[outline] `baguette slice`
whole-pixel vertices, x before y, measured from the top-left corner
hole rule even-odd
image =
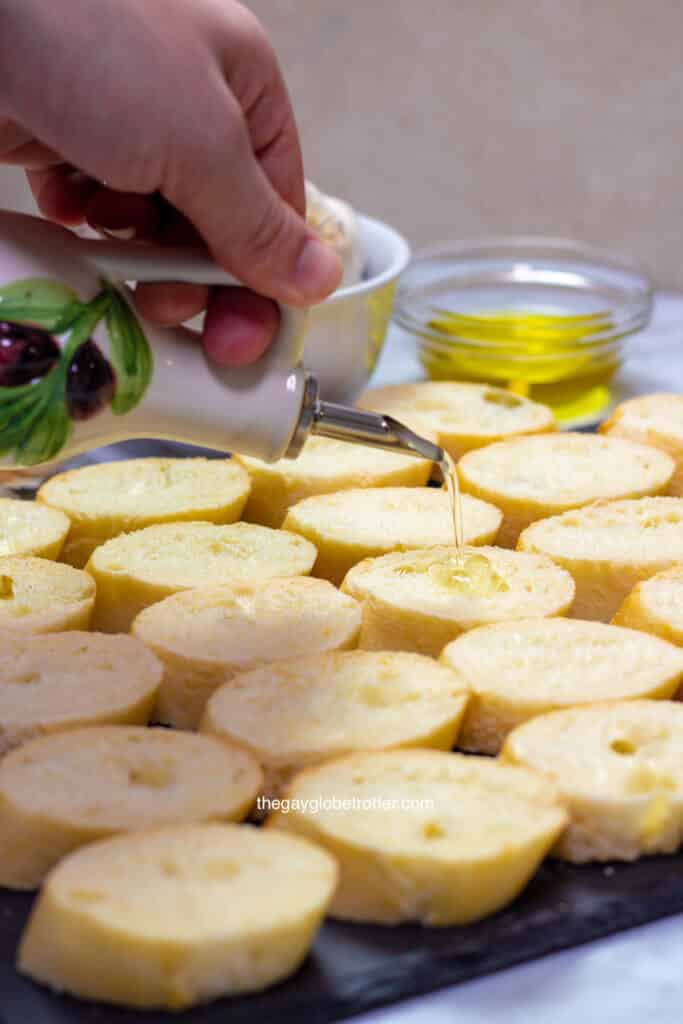
[[[76,730],[35,739],[0,760],[0,886],[27,890],[39,886],[49,870],[75,848],[113,834],[163,825],[208,821],[240,821],[247,815],[262,784],[262,773],[256,761],[245,751],[206,737],[159,728],[117,725]]]
[[[503,908],[520,893],[566,825],[567,816],[551,783],[539,775],[488,759],[434,751],[414,750],[356,754],[303,771],[290,785],[281,809],[268,819],[267,826],[303,835],[325,847],[338,861],[341,879],[331,907],[331,915],[347,920],[393,924],[412,920],[439,926],[470,923]]]
[[[675,852],[683,841],[683,704],[642,700],[557,711],[521,725],[509,735],[501,755],[504,761],[545,773],[559,788],[570,814],[570,825],[555,848],[555,855],[574,862],[618,860],[633,860],[642,855]]]
[[[95,601],[95,584],[87,573],[51,560],[29,556],[9,556],[0,559],[0,630],[25,633],[46,633],[77,629],[88,630]]]
[[[679,394],[657,393],[637,397],[624,402],[616,407],[609,418],[600,427],[600,432],[612,436],[624,437],[659,449],[671,456],[676,464],[676,469],[667,492],[675,497],[683,494],[683,396]]]
[[[161,524],[112,539],[95,550],[86,567],[96,581],[97,593],[93,623],[95,627],[105,632],[127,632],[134,619],[144,608],[175,593],[211,583],[232,583],[238,580],[260,580],[309,574],[314,564],[317,553],[313,545],[298,536],[244,523],[225,525],[194,522]]]
[[[675,469],[673,460],[662,452],[626,440],[579,433],[565,433],[507,440],[464,455],[458,466],[458,477],[463,491],[494,504],[504,512],[504,520],[497,539],[501,546],[514,547],[522,530],[532,522],[600,500],[640,497],[664,493]]]
[[[612,620],[614,624],[628,627],[658,636],[679,646],[683,646],[683,566],[676,566],[637,584],[627,596]]]
[[[548,407],[496,387],[471,383],[422,381],[417,383],[388,386],[366,392],[357,403],[359,407],[391,415],[417,430],[428,429],[456,461],[466,452],[512,436],[542,433],[556,430],[556,423],[551,411]]]
[[[340,586],[348,570],[364,558],[381,556],[392,551],[451,544],[453,540],[453,523],[449,498],[446,491],[433,488],[370,488],[344,491],[335,494],[314,496],[298,503],[289,510],[282,527],[310,540],[319,551],[313,573]],[[463,494],[462,509],[465,544],[474,545],[493,544],[503,516],[494,506]]]
[[[663,640],[616,626],[570,619],[554,618],[501,623],[476,629],[464,634],[446,647],[441,656],[441,663],[458,670],[473,690],[457,745],[466,750],[491,754],[498,753],[508,733],[524,721],[557,708],[608,701],[644,698],[668,699],[675,695],[683,678],[683,652]]]
[[[298,459],[283,459],[271,464],[246,456],[237,457],[249,473],[251,480],[251,493],[244,512],[244,520],[276,528],[281,526],[289,508],[303,499],[314,495],[331,493],[360,487],[423,486],[429,479],[432,469],[432,462],[402,454],[316,436],[307,440]]]
[[[139,640],[129,637],[71,631],[63,633],[29,635],[7,632],[0,634],[0,755],[38,736],[89,725],[114,724],[146,724],[151,714],[162,675],[162,664]]]
[[[235,460],[196,458],[141,458],[87,466],[55,475],[40,488],[36,499],[45,505],[62,510],[72,522],[69,534],[61,554],[61,559],[79,568],[83,567],[96,547],[113,537],[158,523],[185,521],[205,521],[221,524],[232,523],[239,519],[248,497],[250,486],[248,474]]]
[[[449,570],[457,553],[455,547],[435,547],[391,554],[361,562],[347,574],[341,589],[363,604],[363,616],[359,646],[371,650],[408,650],[437,657],[448,643],[467,630],[496,621],[565,615],[573,602],[574,588],[571,576],[545,556],[521,554],[494,547],[466,549],[465,558],[466,583],[459,585]]]
[[[18,499],[0,498],[0,557],[10,555],[31,555],[53,560],[58,558],[70,528],[70,521],[64,513],[56,509],[49,508],[37,503]]]
[[[247,581],[201,588],[176,594],[142,611],[133,622],[132,632],[158,655],[165,668],[155,712],[156,720],[185,729],[197,728],[207,700],[217,688],[237,674],[267,663],[314,652],[355,647],[360,629],[361,614],[360,605],[325,581],[304,577],[251,582]]]
[[[23,935],[18,953],[18,970],[55,991],[140,1009],[159,1008],[176,1011],[223,996],[262,990],[292,974],[304,960],[334,891],[338,873],[331,856],[300,838],[240,825],[213,823],[162,828],[105,839],[72,853],[55,868],[41,891]]]
[[[629,593],[637,583],[683,561],[683,499],[668,496],[601,503],[564,513],[533,524],[522,532],[517,550],[547,555],[572,574],[576,585],[576,595],[572,611],[574,617],[609,622]]]
[[[461,676],[418,654],[353,651],[344,653],[329,653],[272,664],[238,676],[216,691],[208,702],[201,727],[203,732],[246,746],[263,766],[266,774],[265,789],[268,794],[278,793],[297,770],[357,750],[385,749],[395,747],[428,747],[450,751],[455,741],[468,698]]]

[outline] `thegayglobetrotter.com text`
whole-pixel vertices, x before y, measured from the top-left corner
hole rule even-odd
[[[364,798],[353,797],[343,798],[334,797],[301,799],[297,798],[278,798],[261,795],[257,799],[257,807],[258,811],[289,813],[290,811],[314,814],[331,811],[399,811],[432,810],[436,807],[432,798],[414,799],[372,797]]]

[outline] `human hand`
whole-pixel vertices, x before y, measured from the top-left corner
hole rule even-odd
[[[179,324],[207,308],[203,340],[208,356],[223,364],[239,365],[253,361],[266,349],[278,325],[277,307],[265,297],[300,307],[322,300],[338,286],[342,271],[336,255],[306,226],[303,170],[297,128],[277,59],[261,26],[250,12],[235,0],[60,0],[58,17],[52,0],[0,0],[0,161],[26,167],[35,198],[44,216],[71,227],[85,222],[109,234],[146,241],[207,245],[214,259],[249,288],[211,289],[188,284],[139,285],[135,297],[142,314],[159,325]]]

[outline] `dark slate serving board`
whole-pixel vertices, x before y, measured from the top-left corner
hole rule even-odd
[[[563,949],[683,911],[683,854],[668,857],[646,858],[632,864],[574,866],[548,860],[517,901],[501,913],[466,928],[426,929],[413,926],[386,928],[326,922],[305,965],[293,978],[260,995],[220,1001],[182,1014],[128,1011],[54,995],[18,975],[13,968],[16,946],[32,902],[31,895],[0,890],[0,1024],[334,1024],[370,1010],[491,973]],[[151,454],[186,454],[179,446],[155,446],[152,452],[143,441],[118,446],[125,458]],[[34,491],[28,489],[24,497],[34,497]]]
[[[467,928],[427,929],[411,926],[385,928],[326,922],[306,963],[295,977],[261,995],[219,1002],[181,1014],[137,1013],[55,996],[16,974],[13,967],[15,948],[32,900],[30,895],[0,891],[0,1022],[6,1024],[216,1024],[330,1024],[374,1008],[482,975],[617,931],[683,910],[683,855],[645,859],[629,865],[576,867],[548,861],[519,899],[505,911]]]

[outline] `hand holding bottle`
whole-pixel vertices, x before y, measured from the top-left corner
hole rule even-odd
[[[303,171],[297,128],[278,63],[263,28],[248,10],[233,0],[60,0],[57,17],[53,0],[0,0],[0,161],[25,167],[40,210],[49,218],[70,226],[86,222],[105,233],[146,241],[206,244],[215,260],[249,287],[210,290],[202,285],[140,285],[136,299],[146,318],[163,326],[184,321],[207,308],[203,342],[209,355],[219,363],[235,366],[254,361],[267,348],[277,326],[277,307],[262,296],[299,307],[321,300],[336,288],[342,273],[337,258],[306,225]]]

